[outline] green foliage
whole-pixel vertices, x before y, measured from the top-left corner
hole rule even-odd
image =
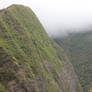
[[[8,92],[6,88],[1,84],[0,85],[0,92]]]
[[[77,89],[79,89],[79,91],[78,92],[81,92],[81,90],[80,86],[75,87],[71,87],[74,85],[72,84],[78,85],[79,83],[76,78],[72,80],[70,72],[71,74],[72,72],[72,76],[75,76],[75,74],[72,67],[67,58],[67,57],[58,45],[57,45],[50,39],[42,26],[34,13],[27,7],[15,5],[12,6],[4,10],[0,11],[0,83],[6,87],[8,88],[7,91],[9,90],[10,91],[14,89],[17,89],[18,92],[30,92],[30,90],[33,92],[73,92],[73,90],[73,89],[77,92]],[[68,82],[68,76],[72,82],[71,81],[71,86]],[[69,69],[65,67],[70,67]],[[72,90],[72,91],[68,91],[71,90]]]
[[[55,40],[58,44],[64,48],[68,55],[70,59],[70,61],[71,61],[78,76],[81,84],[83,88],[84,92],[88,92],[89,90],[92,86],[92,31],[87,31],[89,32],[85,32],[79,33],[81,32],[77,33],[72,33],[67,36],[68,37],[60,38],[55,38]]]
[[[14,80],[16,79],[16,75],[14,71],[3,68],[0,68],[0,83],[1,83],[6,85],[9,81]]]

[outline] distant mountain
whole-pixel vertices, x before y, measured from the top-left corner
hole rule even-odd
[[[36,16],[32,11],[32,10],[27,7],[25,7],[21,5],[13,5],[6,9],[0,11],[0,92],[82,92],[82,90],[78,80],[75,74],[72,66],[63,50],[52,40],[50,39],[42,26]]]
[[[88,31],[84,32],[71,33],[67,36],[62,38],[63,37],[55,37],[54,39],[58,44],[64,48],[67,53],[68,57],[69,55],[70,60],[72,63],[79,78],[81,85],[83,88],[84,92],[89,92],[90,89],[91,91],[92,85],[92,31]]]

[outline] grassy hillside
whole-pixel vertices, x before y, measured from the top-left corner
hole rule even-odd
[[[15,5],[1,11],[0,12],[0,92],[82,92],[80,85],[74,72],[73,69],[72,65],[70,64],[68,59],[63,50],[49,38],[47,34],[37,18],[33,12],[27,7]]]
[[[70,58],[70,59],[72,63],[79,78],[81,84],[83,88],[84,92],[89,92],[90,89],[91,91],[92,85],[92,31],[87,31],[89,32],[85,32],[79,33],[81,32],[77,33],[72,33],[68,36],[63,38],[58,37],[60,38],[55,38],[56,42],[62,46],[65,50]]]

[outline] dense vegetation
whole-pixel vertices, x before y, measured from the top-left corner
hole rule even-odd
[[[90,89],[91,91],[92,85],[92,31],[88,30],[90,31],[85,32],[71,33],[66,37],[62,37],[64,38],[60,37],[54,38],[57,43],[64,48],[68,55],[70,59],[70,60],[72,63],[79,78],[81,84],[83,88],[84,92],[89,92]]]
[[[0,92],[82,92],[80,85],[76,76],[73,70],[73,68],[68,59],[66,55],[62,49],[49,38],[44,29],[35,15],[28,7],[14,5],[10,7],[1,11],[0,12]]]

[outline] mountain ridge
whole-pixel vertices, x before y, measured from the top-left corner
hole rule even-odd
[[[1,11],[0,14],[0,91],[3,92],[82,92],[82,89],[80,85],[76,75],[71,64],[70,63],[67,57],[64,53],[63,49],[57,45],[54,41],[49,38],[43,27],[36,16],[32,11],[32,10],[27,7],[22,6],[18,5],[12,5],[12,6],[8,8]]]

